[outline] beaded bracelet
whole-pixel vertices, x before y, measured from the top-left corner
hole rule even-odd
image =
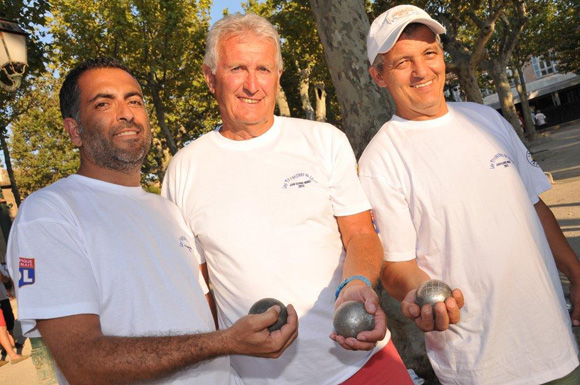
[[[372,287],[372,285],[369,279],[363,276],[359,275],[355,275],[347,278],[339,285],[335,293],[335,300],[337,299],[342,289],[350,282],[354,280],[360,280],[362,281],[370,287]]]

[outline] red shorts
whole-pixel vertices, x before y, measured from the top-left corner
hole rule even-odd
[[[414,385],[407,370],[392,341],[389,341],[387,345],[378,352],[374,354],[360,370],[342,384],[345,385]]]
[[[6,327],[6,322],[4,317],[3,312],[4,311],[0,310],[0,327]]]

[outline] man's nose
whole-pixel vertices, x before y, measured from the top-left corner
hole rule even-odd
[[[258,81],[256,72],[251,70],[247,72],[247,75],[244,83],[244,87],[247,92],[251,94],[255,94],[258,90]]]
[[[413,72],[414,76],[421,78],[425,77],[427,73],[428,66],[425,60],[421,58],[416,60],[413,63]]]
[[[117,116],[118,120],[124,120],[128,122],[131,122],[134,118],[135,116],[133,111],[127,103],[123,102],[120,102],[118,106]]]

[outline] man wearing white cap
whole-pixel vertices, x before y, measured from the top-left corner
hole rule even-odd
[[[580,263],[564,237],[552,213],[537,195],[550,188],[550,183],[507,121],[492,109],[475,103],[446,103],[444,98],[445,64],[439,36],[446,29],[421,9],[407,4],[389,9],[373,22],[367,41],[371,75],[377,84],[388,89],[393,96],[398,111],[380,130],[366,148],[359,162],[360,179],[371,202],[384,249],[385,267],[381,280],[389,293],[402,302],[402,311],[424,331],[429,358],[441,382],[459,384],[491,384],[570,383],[580,383],[578,351],[572,332],[557,268],[570,279],[572,300],[576,309],[572,314],[574,325],[580,325]],[[452,297],[432,308],[426,304],[421,310],[414,302],[416,287],[429,279],[440,279],[455,287]]]

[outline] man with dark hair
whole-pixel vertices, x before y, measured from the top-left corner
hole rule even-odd
[[[280,309],[272,306],[265,314],[244,316],[227,329],[215,331],[214,321],[204,294],[208,291],[200,276],[199,263],[193,240],[177,208],[164,198],[145,192],[140,186],[140,169],[151,144],[151,131],[140,85],[127,69],[114,59],[95,59],[80,64],[65,81],[61,93],[61,106],[65,128],[75,146],[79,148],[81,160],[78,172],[30,195],[21,207],[10,238],[8,258],[12,275],[17,278],[17,294],[23,331],[30,336],[42,336],[65,378],[60,378],[61,383],[91,384],[148,382],[174,384],[227,384],[230,377],[229,354],[247,354],[262,357],[278,357],[295,339],[297,332],[297,316],[292,306],[288,305],[288,323],[279,330],[270,333],[267,328],[277,320]]]
[[[573,336],[557,267],[570,279],[572,296],[576,309],[572,315],[574,325],[580,325],[580,263],[562,233],[551,211],[538,196],[551,186],[509,123],[491,108],[473,103],[447,103],[444,98],[445,72],[444,54],[437,35],[445,32],[444,27],[419,8],[401,4],[386,11],[372,23],[367,41],[370,72],[377,85],[389,89],[396,105],[396,114],[381,128],[365,150],[359,162],[360,179],[371,202],[385,252],[385,263],[382,280],[388,292],[402,302],[402,312],[424,331],[428,356],[441,383],[464,384],[539,384],[558,379],[558,384],[580,384],[576,343]],[[443,280],[456,289],[445,302],[419,307],[415,302],[416,289],[429,278]]]

